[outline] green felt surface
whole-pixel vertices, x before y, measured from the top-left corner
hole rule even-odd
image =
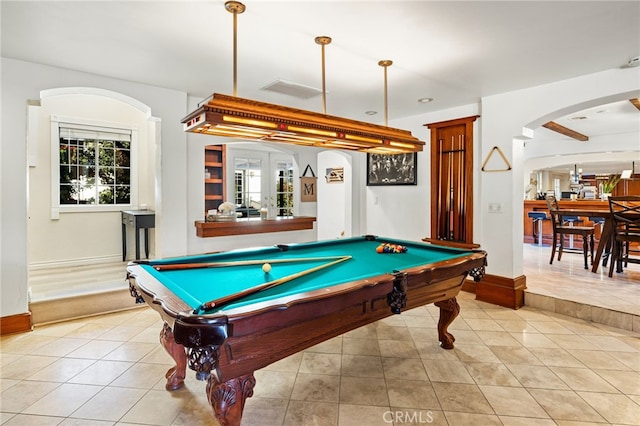
[[[257,302],[319,289],[329,286],[346,283],[379,275],[462,256],[470,252],[466,250],[453,249],[426,244],[380,238],[369,242],[364,236],[345,239],[288,245],[289,250],[283,251],[276,247],[242,250],[213,254],[154,261],[142,266],[193,309],[197,310],[202,304],[278,279],[321,265],[327,261],[304,261],[288,263],[273,263],[271,273],[265,274],[262,270],[262,264],[252,265],[165,271],[157,271],[152,267],[156,265],[182,263],[243,261],[256,259],[263,260],[337,256],[353,256],[348,260],[328,267],[271,288],[223,305],[222,309],[229,309]],[[385,254],[376,253],[376,249],[380,244],[386,242],[405,245],[409,250],[405,253]]]

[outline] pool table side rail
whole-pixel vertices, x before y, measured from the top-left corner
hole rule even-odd
[[[166,322],[173,328],[175,318],[179,313],[184,312],[192,311],[192,308],[148,272],[140,265],[134,263],[130,263],[127,267],[127,274],[126,278],[128,282],[133,295],[134,291],[143,298],[147,304],[161,315],[162,319]]]
[[[267,310],[277,310],[289,308],[295,304],[302,303],[310,300],[326,298],[334,294],[342,294],[353,291],[358,288],[374,286],[392,276],[391,272],[364,279],[306,292],[286,297],[277,298],[258,302],[228,310],[222,309],[214,313],[197,315],[189,313],[194,310],[138,264],[132,263],[128,267],[128,279],[131,285],[135,286],[148,304],[160,313],[165,321],[173,327],[174,321],[179,313],[183,317],[190,316],[199,318],[195,322],[200,321],[210,323],[213,318],[230,318]],[[439,276],[446,269],[448,274],[470,272],[469,261],[479,261],[486,266],[486,252],[479,250],[473,250],[468,252],[467,256],[451,258],[442,261],[414,267],[401,270],[411,276],[424,275],[428,283]]]
[[[359,280],[341,284],[334,285],[330,287],[299,293],[293,296],[283,297],[254,303],[249,305],[218,312],[230,318],[244,315],[250,312],[256,313],[265,310],[276,310],[288,308],[296,304],[305,302],[311,300],[327,298],[335,294],[338,295],[354,291],[358,288],[367,287],[372,287],[393,277],[393,273],[386,273]],[[404,269],[400,272],[404,272],[411,276],[424,276],[430,279],[438,278],[438,270],[445,268],[449,269],[449,273],[461,274],[469,271],[468,261],[483,259],[486,253],[479,251],[464,257],[458,257],[435,263]]]

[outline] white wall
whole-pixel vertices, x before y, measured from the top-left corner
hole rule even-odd
[[[481,215],[481,241],[483,248],[489,252],[489,273],[512,278],[522,275],[522,249],[523,222],[522,183],[524,156],[524,133],[529,134],[528,130],[553,118],[553,114],[564,115],[573,108],[577,111],[593,100],[606,100],[610,102],[638,95],[640,88],[640,69],[615,69],[607,71],[536,87],[483,98],[482,103],[482,144],[481,159],[486,157],[494,145],[500,147],[513,167],[512,172],[496,173],[483,173],[480,177],[480,197],[482,201],[475,213]],[[503,206],[503,214],[488,213],[488,203],[496,203]]]
[[[28,259],[27,240],[28,200],[27,135],[27,101],[39,99],[40,91],[65,87],[94,87],[121,93],[137,100],[150,107],[152,114],[163,119],[158,130],[161,141],[157,151],[172,161],[158,161],[158,183],[156,187],[162,198],[176,201],[160,206],[156,201],[156,208],[162,210],[157,220],[157,234],[163,234],[162,242],[156,245],[158,255],[166,256],[182,254],[186,252],[186,198],[184,189],[186,185],[186,158],[185,139],[180,120],[186,113],[186,94],[177,91],[117,80],[105,77],[2,58],[1,89],[2,93],[1,166],[0,192],[2,211],[1,235],[0,302],[0,317],[27,312],[28,308]],[[113,233],[120,233],[119,226]]]
[[[122,257],[122,246],[120,233],[113,231],[121,228],[121,215],[119,211],[85,211],[61,212],[56,220],[51,217],[51,204],[52,174],[51,165],[52,141],[50,116],[54,115],[73,119],[86,120],[103,125],[114,125],[136,129],[137,138],[132,159],[138,173],[132,177],[132,184],[139,189],[132,201],[132,210],[143,204],[154,210],[154,199],[153,186],[148,184],[149,169],[153,170],[154,157],[149,155],[156,142],[148,140],[148,109],[116,93],[84,88],[71,88],[64,91],[45,91],[40,107],[30,107],[36,111],[30,115],[29,130],[29,190],[28,257],[31,268],[38,265],[59,266],[116,261]],[[133,235],[130,231],[128,253],[133,259],[134,248]]]
[[[393,127],[410,130],[413,135],[425,143],[423,151],[418,153],[417,172],[417,186],[361,186],[365,192],[366,233],[414,241],[430,236],[431,222],[430,211],[431,207],[430,193],[431,189],[430,172],[430,131],[425,125],[443,121],[478,115],[478,105],[468,105],[393,121],[388,124]],[[474,152],[478,151],[479,143],[478,120],[474,124]],[[474,206],[478,203],[477,197],[478,189],[474,184]],[[476,172],[473,179],[477,180],[478,161],[476,155]],[[474,233],[480,222],[474,219]],[[474,242],[478,240],[474,235]]]
[[[321,152],[318,156],[318,165],[316,172],[318,179],[318,213],[317,236],[319,240],[352,237],[352,207],[354,203],[353,196],[353,172],[351,164],[352,154],[340,151],[333,150]],[[328,168],[344,167],[344,182],[338,183],[328,183],[325,177]]]
[[[26,312],[28,308],[27,293],[27,191],[26,104],[29,99],[38,99],[41,90],[63,87],[96,87],[125,94],[149,106],[152,114],[162,121],[150,124],[149,132],[157,132],[160,143],[156,148],[155,201],[157,214],[156,255],[163,257],[206,251],[270,244],[283,241],[312,240],[316,230],[299,233],[205,239],[196,238],[192,222],[202,215],[201,192],[192,188],[203,183],[202,157],[196,161],[206,141],[196,141],[201,147],[187,145],[194,141],[184,133],[180,121],[193,106],[184,93],[105,77],[2,58],[2,109],[0,189],[1,223],[0,316]],[[394,121],[389,125],[410,130],[421,140],[429,142],[429,133],[424,124],[479,114],[475,135],[476,140],[474,181],[474,241],[480,243],[489,254],[489,273],[509,277],[522,275],[522,183],[524,154],[523,127],[547,119],[549,112],[564,110],[591,100],[640,91],[640,68],[623,70],[616,69],[537,87],[483,98],[480,107],[476,104]],[[354,184],[352,220],[353,235],[370,233],[415,240],[429,235],[429,143],[418,157],[418,185],[407,187],[365,187],[365,154],[351,154]],[[494,146],[500,147],[514,168],[510,172],[484,173],[478,171],[484,159]],[[316,165],[317,150],[300,150],[296,152],[299,166]],[[316,203],[300,203],[300,215],[315,215]],[[503,206],[502,214],[487,214],[488,203],[497,203]]]
[[[483,98],[479,105],[474,104],[393,121],[391,126],[410,130],[416,137],[428,143],[418,157],[418,185],[414,187],[366,187],[366,232],[414,240],[430,234],[429,132],[424,124],[475,115],[481,115],[474,125],[474,242],[480,243],[488,253],[488,273],[513,278],[522,275],[523,196],[524,154],[525,126],[533,128],[558,116],[582,109],[593,100],[612,102],[616,100],[640,96],[640,68],[620,70],[616,69],[536,87]],[[501,148],[513,169],[506,172],[481,172],[481,165],[495,146]],[[502,213],[488,213],[490,203],[501,205]]]

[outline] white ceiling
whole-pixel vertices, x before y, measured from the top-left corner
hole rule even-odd
[[[326,48],[326,113],[374,123],[384,123],[384,72],[377,61],[388,58],[394,62],[388,69],[388,104],[389,120],[477,102],[481,97],[538,85],[619,67],[640,54],[640,1],[465,1],[287,1],[245,0],[247,10],[238,16],[238,96],[315,111],[322,111],[321,95],[304,99],[260,89],[279,79],[322,89],[321,47],[314,42],[315,36],[326,35],[334,39]],[[233,15],[225,10],[223,1],[13,1],[1,0],[2,56],[88,72],[187,92],[197,98],[205,98],[214,92],[233,94]],[[618,131],[623,127],[638,126],[638,112],[630,103],[611,105],[607,114],[589,111],[554,120],[584,134]],[[540,134],[546,139],[560,136],[543,128]],[[427,96],[435,100],[425,105],[416,101]],[[590,120],[571,120],[574,115],[592,116]],[[367,115],[365,111],[378,111],[377,115]]]
[[[589,136],[590,139],[604,136],[615,137],[626,133],[640,135],[640,111],[630,102],[626,100],[618,102],[600,105],[553,119],[556,123]],[[579,167],[584,168],[584,174],[605,173],[619,173],[623,170],[632,169],[632,162],[635,162],[635,172],[640,174],[640,138],[637,143],[635,153],[625,152],[588,154],[567,156],[572,161],[549,165],[549,157],[531,160],[535,165],[534,169],[566,173],[574,169],[577,161]],[[567,136],[565,136],[540,126],[535,132],[534,139],[526,143],[544,144],[551,146],[576,141]],[[602,151],[607,151],[605,146]]]

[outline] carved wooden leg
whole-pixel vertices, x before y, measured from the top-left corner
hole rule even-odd
[[[207,396],[216,417],[221,426],[240,426],[246,398],[251,397],[256,381],[252,373],[238,377],[222,383],[218,381],[215,373],[211,373],[207,382]]]
[[[176,343],[171,327],[165,322],[160,333],[160,342],[164,348],[175,361],[176,365],[167,371],[166,375],[167,381],[165,388],[170,391],[177,390],[184,386],[184,381],[186,373],[187,359],[185,348],[183,345]]]
[[[460,311],[460,307],[455,297],[443,301],[435,302],[435,305],[440,308],[440,315],[438,323],[438,333],[442,348],[447,349],[453,349],[455,339],[453,335],[448,332],[448,327],[458,315]]]

